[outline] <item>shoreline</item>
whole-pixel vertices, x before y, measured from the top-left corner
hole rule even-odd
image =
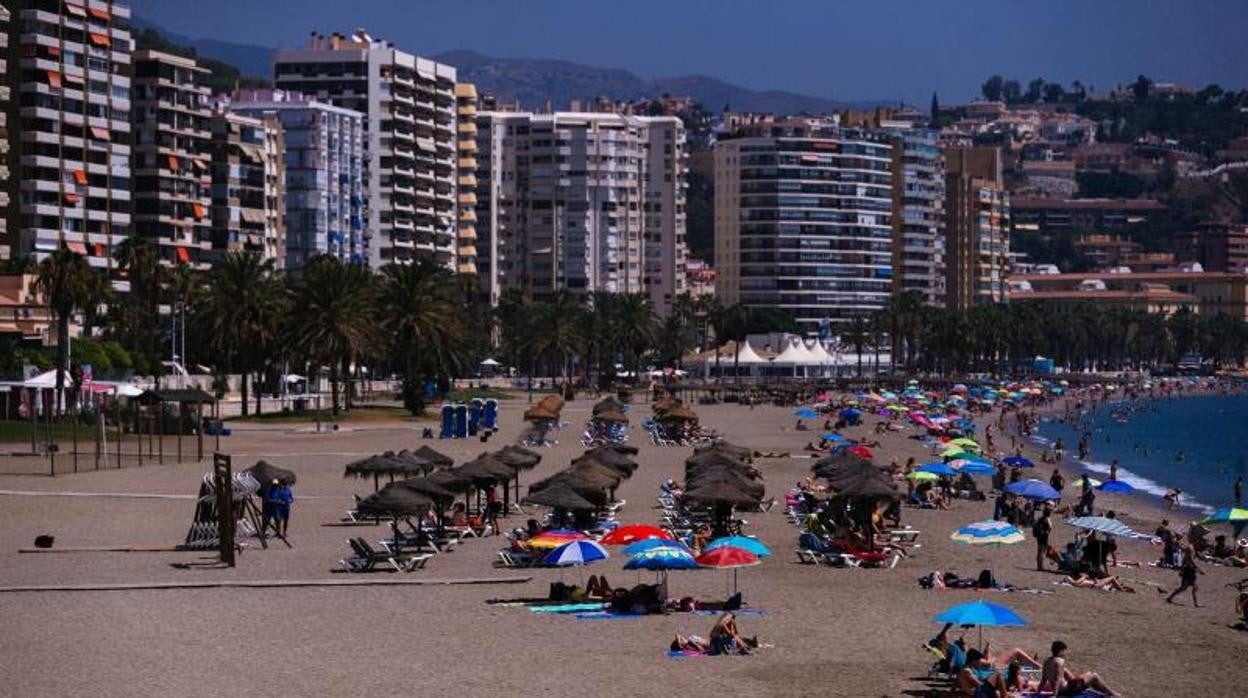
[[[1162,519],[1170,520],[1172,527],[1179,522],[1193,523],[1205,517],[1218,507],[1187,497],[1177,509],[1171,510],[1162,495],[1137,487],[1135,492],[1128,494],[1097,492],[1097,509],[1113,510],[1120,519],[1124,513],[1131,519],[1148,520],[1154,526]],[[1065,422],[1062,418],[1066,411],[1068,400],[1088,399],[1084,396],[1062,397],[1034,411],[1039,420],[1033,435],[1025,437],[1013,430],[1008,432],[1017,437],[1026,455],[1029,448],[1035,456],[1036,471],[1040,471],[1042,465],[1052,465],[1058,468],[1067,480],[1063,498],[1077,483],[1084,472],[1089,472],[1103,481],[1110,464],[1093,460],[1081,461],[1069,446],[1063,460],[1057,463],[1042,463],[1040,456],[1050,449],[1054,438],[1043,434],[1045,426]],[[1160,402],[1205,397],[1248,396],[1243,390],[1227,391],[1201,388],[1160,397],[1145,395],[1131,398],[1120,389],[1085,411],[1093,411],[1112,405],[1135,401]],[[1174,488],[1174,484],[1141,475],[1119,464],[1119,479],[1125,481],[1124,474],[1166,489]],[[1112,502],[1114,506],[1107,506],[1104,502]]]

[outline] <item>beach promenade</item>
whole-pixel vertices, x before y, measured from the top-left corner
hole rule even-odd
[[[758,451],[785,451],[801,457],[756,459],[777,506],[769,512],[745,514],[748,533],[761,539],[776,554],[738,576],[747,603],[765,614],[740,618],[741,631],[774,646],[752,656],[668,660],[665,651],[675,632],[706,634],[715,618],[682,614],[613,620],[580,620],[485,604],[486,599],[544,596],[561,571],[553,569],[494,569],[501,538],[472,539],[412,574],[345,575],[334,572],[351,536],[385,537],[385,527],[336,525],[356,494],[370,493],[372,482],[342,478],[345,463],[382,450],[419,447],[419,425],[353,423],[336,434],[310,434],[289,426],[240,426],[222,444],[239,470],[262,458],[299,474],[289,538],[294,547],[248,548],[233,570],[199,567],[209,554],[193,552],[18,553],[42,533],[56,535],[56,547],[173,547],[186,536],[199,483],[211,462],[148,466],[56,477],[0,476],[0,587],[181,582],[438,580],[532,578],[529,582],[467,585],[239,587],[92,591],[0,591],[0,684],[10,696],[144,696],[409,694],[665,695],[927,695],[923,678],[932,658],[920,645],[940,630],[931,617],[950,606],[981,597],[1011,606],[1029,622],[1025,628],[988,629],[984,635],[1001,651],[1016,646],[1044,657],[1052,640],[1065,640],[1075,671],[1093,670],[1127,696],[1233,696],[1248,682],[1248,633],[1232,630],[1234,593],[1224,585],[1248,576],[1244,570],[1204,566],[1200,608],[1166,604],[1159,590],[1175,588],[1177,573],[1146,566],[1161,553],[1146,542],[1120,541],[1118,557],[1146,564],[1116,571],[1139,591],[1133,594],[1056,586],[1059,574],[1035,572],[1033,541],[996,549],[969,548],[948,539],[955,527],[991,517],[992,502],[955,501],[950,511],[904,509],[902,522],[922,531],[918,550],[891,570],[839,569],[799,564],[793,552],[798,532],[783,515],[783,493],[809,474],[812,461],[802,449],[819,431],[795,432],[791,407],[695,406],[703,425]],[[620,487],[621,523],[658,523],[653,501],[661,481],[680,477],[691,449],[653,447],[634,420],[630,442],[640,447],[638,471]],[[570,423],[536,469],[521,474],[521,486],[556,472],[583,450],[576,439],[593,403],[585,399],[569,402],[562,415]],[[426,442],[460,462],[517,440],[523,397],[502,402],[502,429],[485,445],[476,440]],[[972,576],[990,568],[998,580],[1045,593],[1011,593],[920,589],[916,579],[938,569]],[[879,438],[874,462],[933,459],[910,429],[874,436],[869,421],[846,436]],[[1102,494],[1096,501],[1139,531],[1151,533],[1166,511],[1123,495]],[[672,572],[672,595],[724,598],[723,571]],[[638,577],[614,557],[585,571],[606,574],[614,586],[632,586]],[[1062,546],[1076,530],[1057,522],[1052,543]],[[526,516],[511,516],[507,527],[523,526]],[[1035,476],[1047,479],[1052,467],[1041,464]],[[1189,522],[1170,516],[1181,531]]]

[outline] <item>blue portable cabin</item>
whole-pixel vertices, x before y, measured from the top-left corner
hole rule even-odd
[[[467,405],[459,404],[454,406],[454,433],[456,438],[466,438],[468,435],[468,410]]]
[[[497,400],[492,398],[485,401],[482,419],[482,424],[485,429],[492,431],[498,429],[498,404]]]
[[[439,437],[444,439],[449,438],[455,438],[454,427],[454,408],[450,405],[444,405],[441,409],[441,427]]]
[[[470,401],[468,416],[469,414],[469,427],[470,433],[480,429],[483,412],[483,401],[479,398],[475,398]]]

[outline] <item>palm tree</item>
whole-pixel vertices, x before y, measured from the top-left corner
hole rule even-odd
[[[64,374],[68,370],[69,352],[69,323],[75,311],[90,305],[92,300],[89,294],[91,271],[83,257],[62,246],[38,264],[33,290],[42,296],[56,318],[57,338],[57,358],[55,379],[56,401],[55,413],[60,416],[64,403]]]
[[[648,296],[644,294],[626,294],[619,297],[619,301],[615,309],[615,330],[614,337],[626,360],[626,364],[633,368],[635,375],[640,376],[641,360],[647,349],[654,346],[657,336],[657,328],[653,305]]]
[[[273,260],[264,260],[254,253],[229,252],[213,269],[209,280],[196,304],[196,322],[207,337],[212,350],[223,357],[228,371],[241,373],[242,415],[248,415],[249,393],[252,372],[264,364],[269,350],[276,342],[289,304],[285,288],[276,277]],[[257,396],[257,415],[260,410],[259,396]]]
[[[141,370],[153,374],[159,386],[163,371],[161,365],[161,331],[159,307],[162,299],[162,288],[165,272],[159,261],[158,253],[149,241],[133,235],[119,244],[114,252],[118,267],[118,274],[128,286],[128,292],[120,295],[115,318],[111,324],[122,337],[124,345],[130,350]]]
[[[403,370],[402,394],[405,406],[414,416],[424,411],[424,384],[429,377],[448,375],[462,368],[463,351],[469,333],[463,322],[463,299],[459,297],[461,290],[450,271],[430,260],[421,259],[411,264],[386,266],[382,270],[379,282],[379,302],[382,309],[381,327],[392,344],[395,355]]]
[[[846,330],[841,333],[841,341],[853,347],[857,356],[857,376],[862,377],[862,357],[865,350],[870,341],[870,326],[868,320],[861,316],[854,316],[850,321]]]
[[[288,336],[295,350],[319,365],[329,365],[331,381],[332,413],[337,417],[340,407],[339,392],[340,382],[346,375],[350,362],[379,341],[376,318],[376,294],[370,271],[360,264],[345,264],[335,258],[322,255],[314,258],[307,263],[292,286],[293,303]]]
[[[565,291],[559,291],[547,302],[534,304],[525,342],[534,361],[545,360],[553,374],[566,378],[569,374],[570,361],[578,345],[578,335],[579,315],[585,310]]]

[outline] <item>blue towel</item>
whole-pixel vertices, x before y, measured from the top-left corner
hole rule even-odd
[[[530,607],[531,612],[537,613],[554,614],[560,614],[590,611],[596,611],[604,608],[608,605],[600,601],[592,603],[568,604],[558,605],[538,606]]]
[[[689,658],[697,658],[711,656],[706,653],[682,650],[671,650],[669,649],[667,653],[667,657],[672,659]]]
[[[574,613],[573,617],[578,620],[601,620],[606,619],[610,620],[619,619],[635,619],[643,617],[648,614],[640,613],[618,613],[607,611],[593,611],[589,612]]]

